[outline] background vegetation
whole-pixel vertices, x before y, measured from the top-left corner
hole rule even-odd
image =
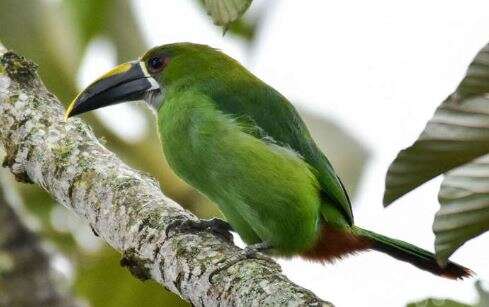
[[[118,63],[136,58],[149,48],[142,35],[129,0],[75,0],[54,1],[32,0],[28,1],[0,0],[0,39],[8,47],[33,60],[39,65],[41,77],[49,89],[67,104],[78,93],[77,75],[88,46],[94,40],[102,37],[110,41],[115,47]],[[19,201],[26,209],[21,214],[27,216],[43,240],[54,245],[69,260],[70,266],[64,268],[65,278],[72,281],[75,295],[85,300],[92,306],[175,306],[187,304],[170,292],[166,292],[156,283],[138,281],[119,265],[120,255],[98,240],[89,228],[76,219],[68,210],[54,203],[47,193],[37,187],[8,181],[4,186],[11,193],[19,193]],[[110,149],[114,151],[128,163],[158,178],[166,193],[185,207],[203,217],[214,216],[220,214],[209,201],[185,184],[175,176],[164,161],[150,113],[143,106],[138,106],[148,119],[144,123],[149,126],[146,134],[135,140],[130,141],[118,135],[95,115],[89,115],[85,118]],[[345,179],[350,190],[354,193],[360,177],[367,153],[356,140],[330,121],[309,113],[303,113],[324,148],[327,142],[337,144],[331,151],[332,158]],[[209,22],[216,23],[216,31],[226,31],[226,35],[237,37],[252,46],[260,17],[249,20],[241,19],[233,23],[252,2],[247,0],[243,7],[238,4],[236,12],[221,11],[218,2],[210,0],[194,3],[202,9],[202,14],[210,13]],[[7,173],[2,170],[2,176],[8,177]]]
[[[386,205],[438,175],[445,174],[439,193],[440,209],[434,218],[435,248],[440,262],[445,262],[464,242],[489,230],[489,157],[489,133],[489,116],[487,96],[489,89],[489,50],[486,45],[476,56],[459,86],[439,107],[414,145],[399,153],[387,173],[384,200]],[[149,48],[142,34],[134,9],[129,0],[63,0],[57,1],[35,0],[26,1],[0,0],[0,39],[7,47],[15,50],[39,64],[41,77],[51,91],[67,104],[79,92],[77,77],[88,47],[95,39],[104,38],[114,46],[118,63],[136,58]],[[54,246],[69,261],[60,266],[60,270],[72,286],[75,295],[93,306],[175,306],[187,304],[152,282],[143,283],[135,279],[118,264],[120,256],[100,242],[87,227],[78,221],[66,210],[53,202],[46,193],[37,187],[14,183],[3,170],[1,174],[3,188],[8,191],[6,198],[9,203],[15,203],[19,213],[36,231],[48,245]],[[84,117],[109,148],[117,153],[128,163],[156,177],[168,195],[203,218],[220,214],[210,202],[176,177],[163,159],[151,116],[145,108],[138,105],[134,110],[145,115],[143,124],[148,126],[143,135],[131,140],[119,135],[96,115],[88,115]],[[328,119],[304,110],[300,110],[313,134],[345,182],[350,193],[354,196],[369,154],[360,142]],[[272,3],[250,16],[241,17],[252,4],[252,0],[184,0],[193,2],[227,38],[239,40],[250,49],[254,48],[258,32],[266,16],[265,9],[272,8]],[[430,299],[413,303],[407,306],[470,306],[449,300]],[[479,282],[476,286],[480,299],[476,307],[489,306],[489,297]],[[0,288],[2,276],[0,256]]]

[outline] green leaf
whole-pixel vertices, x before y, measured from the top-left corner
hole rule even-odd
[[[242,16],[252,3],[252,0],[204,0],[204,4],[206,8],[207,12],[211,17],[214,23],[215,24],[227,28],[229,24],[235,21]]]
[[[416,142],[408,148],[400,152],[389,168],[386,179],[386,188],[384,196],[384,204],[387,205],[427,181],[443,173],[470,161],[489,152],[489,45],[486,45],[479,53],[470,65],[466,75],[455,92],[446,99],[437,110]]]
[[[480,279],[475,283],[475,287],[479,295],[479,301],[475,305],[471,305],[465,304],[448,299],[439,299],[431,298],[416,302],[410,303],[406,307],[485,307],[489,306],[489,293],[483,288]]]
[[[435,248],[438,260],[443,263],[463,244],[468,240],[481,234],[489,229],[489,155],[486,155],[447,173],[442,183],[439,195],[439,199],[441,206],[435,217],[435,221],[433,227],[436,237],[435,244]]]
[[[455,301],[447,299],[437,299],[431,298],[425,300],[408,304],[407,307],[470,307],[470,305],[459,303]]]

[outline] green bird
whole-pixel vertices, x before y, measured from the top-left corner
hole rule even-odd
[[[90,85],[77,96],[66,111],[66,118],[105,106],[123,102],[144,100],[156,114],[159,134],[167,161],[176,174],[215,203],[231,226],[249,246],[248,251],[267,251],[274,255],[287,257],[297,255],[313,261],[330,262],[350,254],[371,249],[385,253],[395,258],[437,275],[454,279],[470,276],[472,271],[450,261],[441,267],[432,253],[405,242],[387,237],[355,226],[349,197],[344,186],[326,157],[319,149],[296,110],[285,97],[255,76],[235,60],[216,49],[203,45],[188,43],[174,43],[151,49],[138,60],[117,66]],[[226,231],[226,223],[214,218],[197,226]]]

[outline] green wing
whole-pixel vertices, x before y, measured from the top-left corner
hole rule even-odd
[[[221,111],[232,116],[245,126],[250,128],[255,136],[269,140],[281,146],[291,148],[301,155],[306,162],[315,170],[325,198],[342,212],[348,224],[353,225],[353,216],[350,201],[342,182],[336,174],[331,164],[315,143],[304,123],[295,109],[286,98],[272,88],[255,78],[244,81],[233,81],[229,80],[224,84],[213,84],[206,87],[210,90],[206,93],[214,100]]]

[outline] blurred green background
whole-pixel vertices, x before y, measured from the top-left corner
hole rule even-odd
[[[150,47],[145,42],[129,0],[73,0],[53,1],[31,0],[27,1],[11,0],[0,0],[0,39],[6,46],[31,59],[40,66],[39,72],[47,87],[66,105],[77,93],[77,76],[88,46],[94,39],[103,38],[111,42],[116,50],[118,62],[123,62],[137,57]],[[132,277],[127,270],[119,266],[120,255],[94,236],[91,230],[66,209],[57,204],[43,191],[34,185],[16,184],[5,188],[18,191],[26,209],[24,213],[38,222],[37,232],[45,241],[53,243],[69,261],[70,269],[65,269],[65,278],[71,281],[75,296],[93,306],[170,306],[187,305],[182,300],[153,282],[142,282]],[[158,179],[166,194],[200,217],[214,216],[220,214],[210,202],[176,177],[163,159],[160,145],[157,139],[149,111],[138,105],[147,119],[140,124],[150,126],[144,135],[136,140],[129,140],[120,136],[104,124],[97,115],[88,115],[84,117],[109,149],[115,152],[131,166],[149,173]],[[313,134],[332,161],[353,197],[357,188],[368,154],[359,142],[334,123],[325,118],[309,112],[301,112]],[[243,17],[230,25],[224,39],[239,39],[252,48],[264,14],[255,14],[254,18]],[[201,1],[190,0],[206,14]],[[223,32],[222,28],[216,26],[214,31]]]

